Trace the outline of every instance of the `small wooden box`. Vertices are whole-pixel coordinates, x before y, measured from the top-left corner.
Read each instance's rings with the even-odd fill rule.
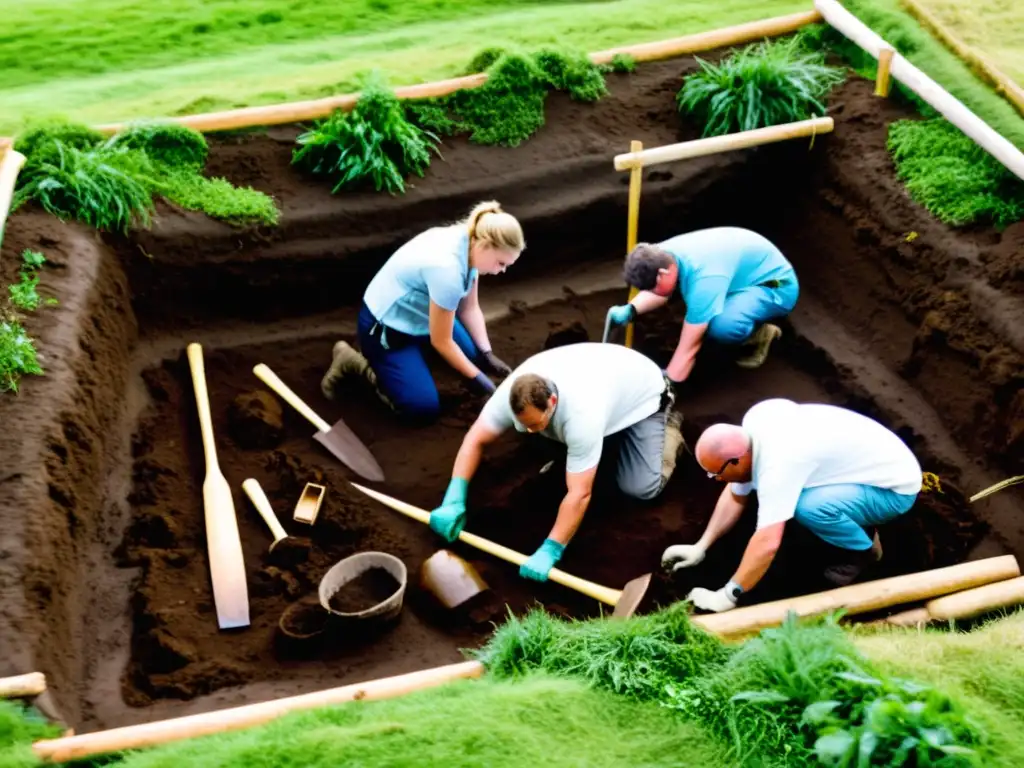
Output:
[[[295,507],[293,518],[297,521],[313,525],[319,513],[325,493],[325,486],[307,482]]]

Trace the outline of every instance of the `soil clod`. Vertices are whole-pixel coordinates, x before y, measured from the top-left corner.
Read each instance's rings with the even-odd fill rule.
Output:
[[[283,415],[281,406],[273,396],[263,391],[253,391],[240,394],[233,401],[228,411],[228,424],[231,437],[239,447],[252,450],[269,449],[277,447],[284,437]]]

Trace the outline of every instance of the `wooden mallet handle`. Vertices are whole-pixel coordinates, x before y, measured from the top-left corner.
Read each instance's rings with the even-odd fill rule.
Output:
[[[276,542],[287,537],[287,533],[278,521],[270,503],[258,481],[253,478],[247,478],[242,485],[243,489],[250,499],[258,512],[270,529]]]
[[[623,592],[599,585],[564,572],[554,567],[548,574],[548,579],[611,606],[616,605]],[[463,531],[458,536],[459,540],[482,551],[516,565],[522,565],[529,557],[477,535]],[[399,512],[423,523],[429,524],[430,514],[424,510],[355,483],[350,483],[364,493]]]

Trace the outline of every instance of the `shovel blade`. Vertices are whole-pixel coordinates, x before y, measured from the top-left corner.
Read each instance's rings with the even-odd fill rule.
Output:
[[[650,584],[653,574],[649,573],[629,581],[624,587],[616,604],[612,616],[618,618],[627,618],[633,615],[645,596]]]
[[[313,438],[323,445],[336,457],[358,475],[375,482],[380,482],[384,480],[383,470],[373,455],[362,442],[342,420],[338,420],[328,432],[318,431]]]

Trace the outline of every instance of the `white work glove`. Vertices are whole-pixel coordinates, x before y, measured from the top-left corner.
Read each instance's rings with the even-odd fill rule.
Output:
[[[705,549],[699,545],[674,545],[668,547],[664,552],[662,556],[662,566],[666,568],[671,565],[673,571],[683,568],[697,565],[705,558]]]
[[[727,592],[727,586],[716,591],[712,591],[702,588],[694,588],[688,594],[686,599],[691,601],[697,608],[718,613],[730,610],[736,607],[736,603],[732,596]]]

